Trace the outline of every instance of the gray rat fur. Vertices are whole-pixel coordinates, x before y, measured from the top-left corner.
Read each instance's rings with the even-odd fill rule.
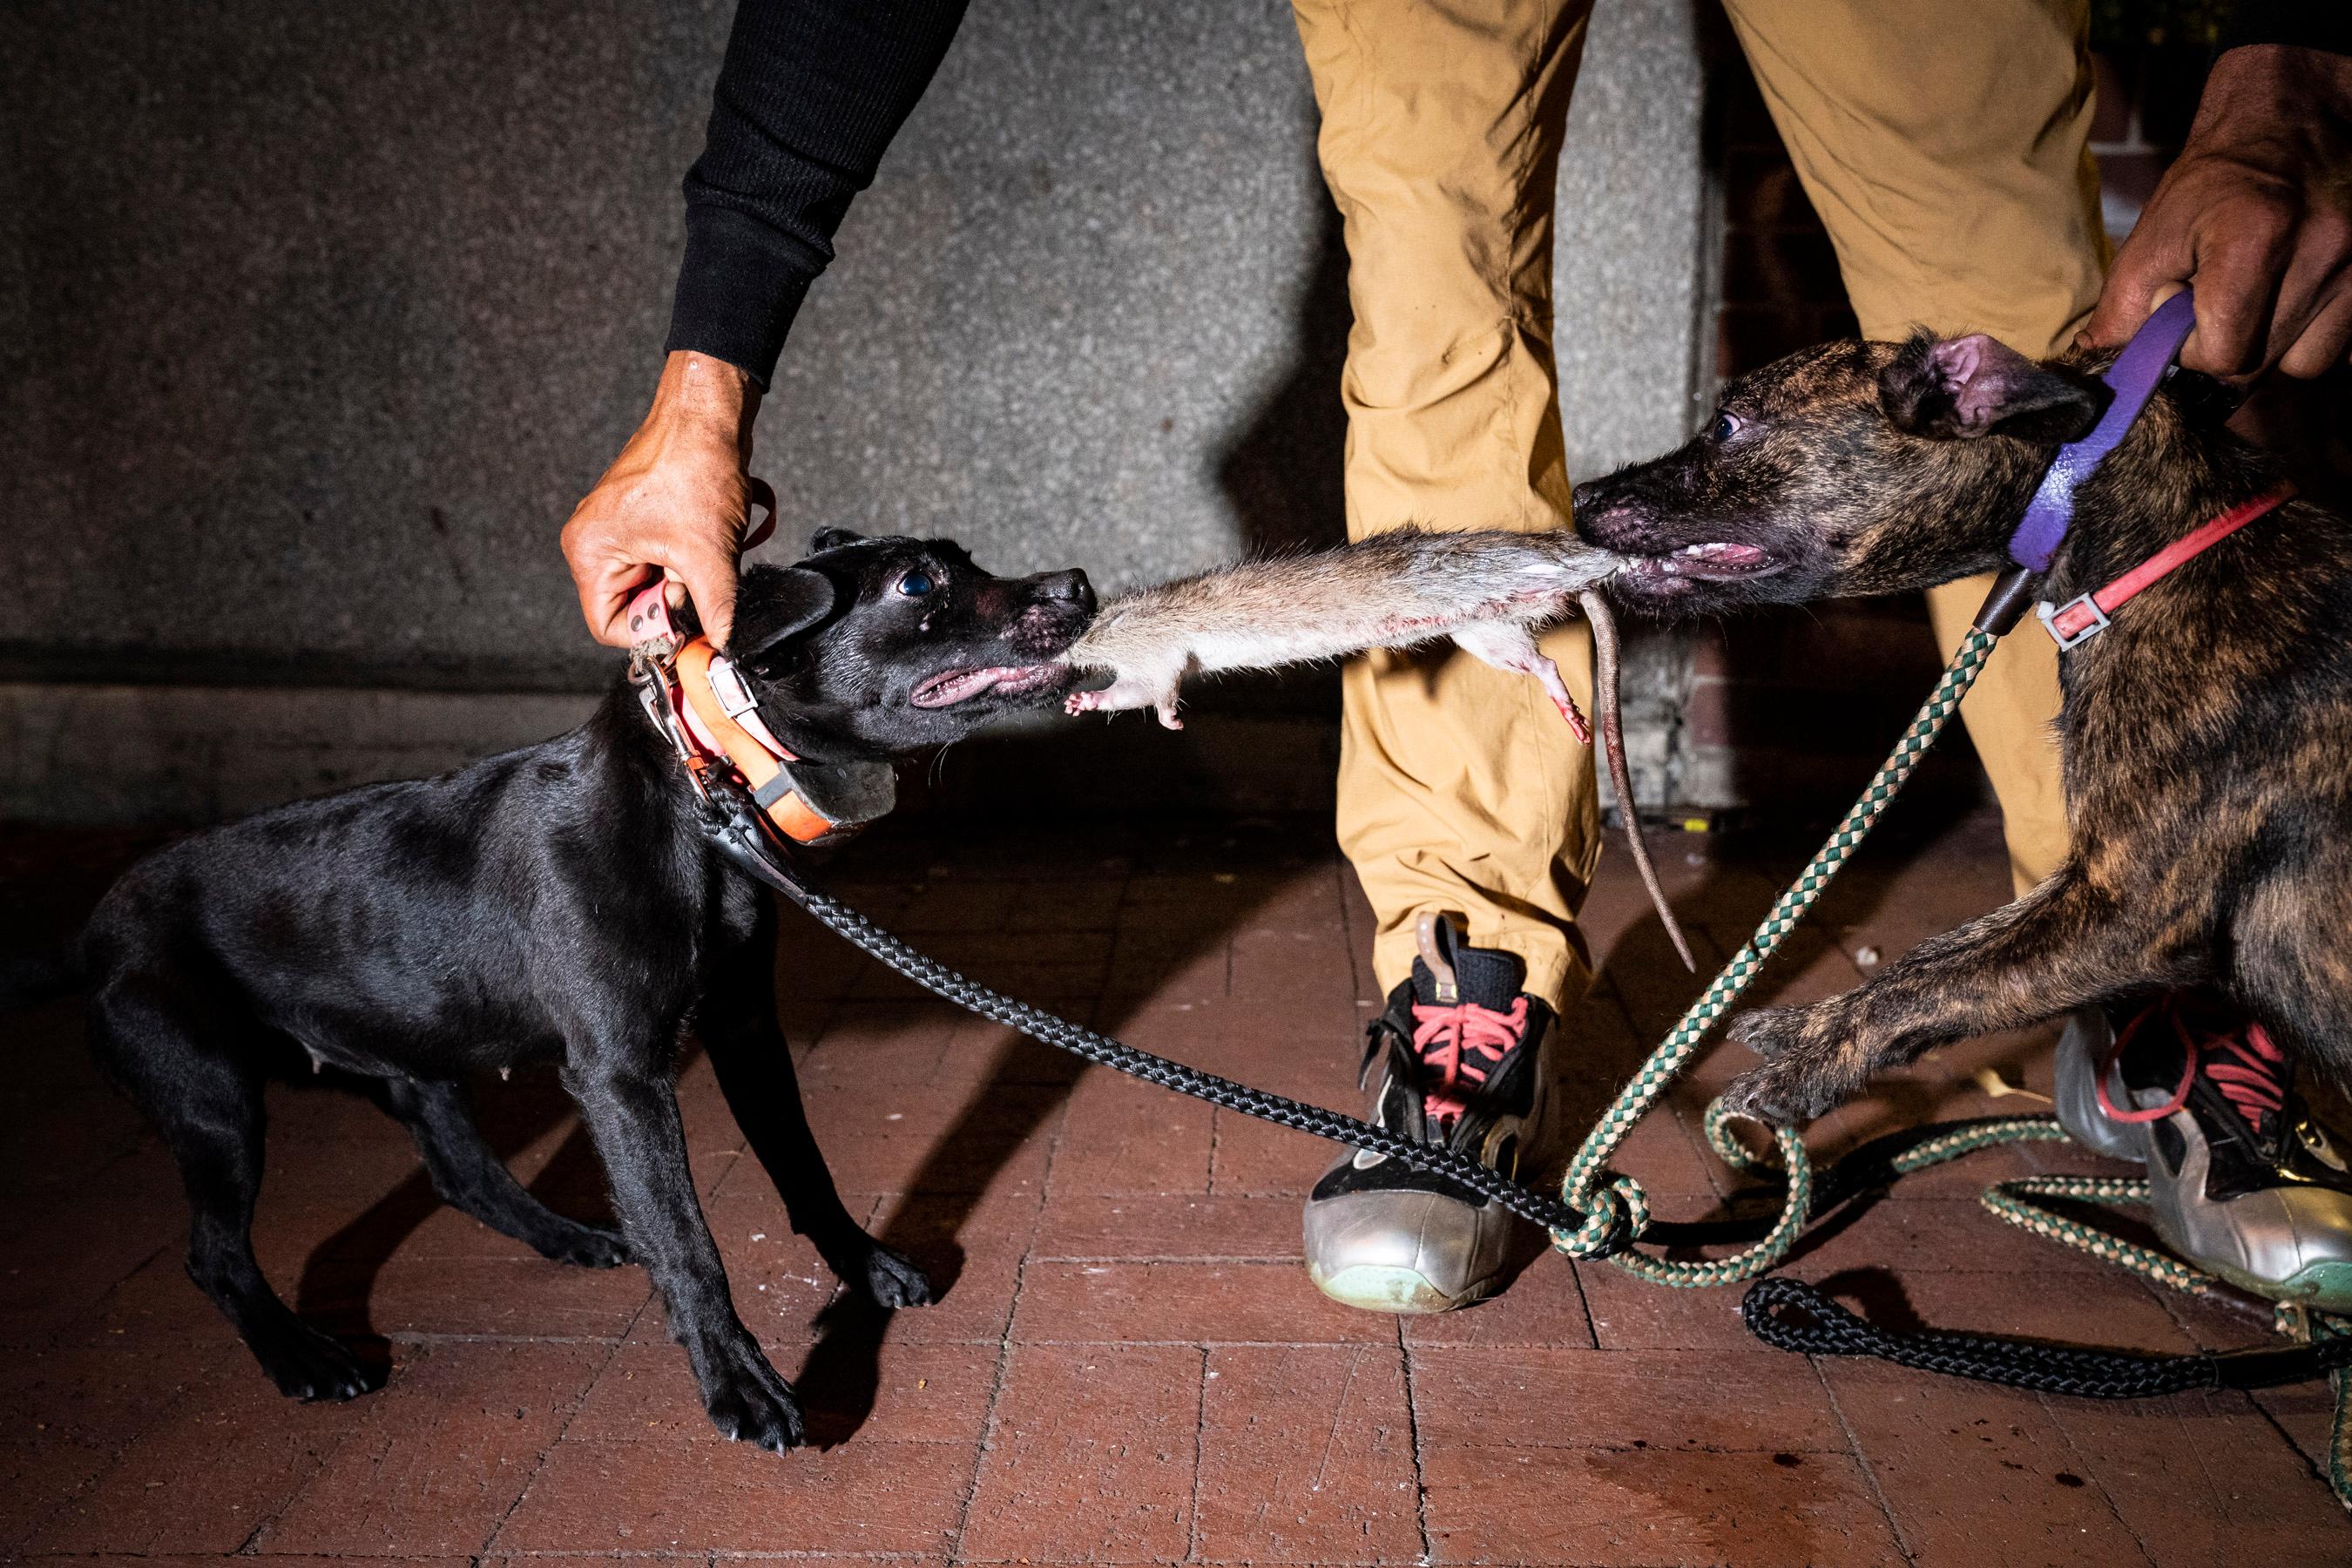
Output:
[[[1492,666],[1538,679],[1582,742],[1592,733],[1552,661],[1537,647],[1535,632],[1581,605],[1594,633],[1596,697],[1604,751],[1637,868],[1664,926],[1687,967],[1696,964],[1647,854],[1623,754],[1618,701],[1619,645],[1613,616],[1594,587],[1622,569],[1622,559],[1566,533],[1434,532],[1403,528],[1328,551],[1244,563],[1123,595],[1108,602],[1062,661],[1113,676],[1107,687],[1073,693],[1066,702],[1071,714],[1150,707],[1166,728],[1179,729],[1180,683],[1189,673],[1277,667],[1447,639]]]

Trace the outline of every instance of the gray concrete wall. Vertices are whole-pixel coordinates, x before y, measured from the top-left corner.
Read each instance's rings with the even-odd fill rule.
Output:
[[[173,6],[110,0],[21,0],[0,13],[0,738],[18,748],[0,774],[0,813],[54,816],[78,783],[75,682],[176,686],[183,731],[218,732],[226,755],[260,710],[234,693],[288,686],[469,693],[436,721],[436,746],[462,756],[550,714],[503,694],[587,690],[613,666],[585,637],[554,547],[555,530],[639,416],[656,366],[679,231],[678,178],[696,151],[730,8],[725,0]],[[754,465],[782,494],[788,531],[818,524],[953,532],[1001,570],[1078,563],[1113,584],[1198,567],[1258,544],[1336,537],[1345,263],[1313,160],[1314,110],[1287,5],[1241,0],[1118,6],[982,0],[870,194],[856,205],[786,353]],[[1562,180],[1560,356],[1571,453],[1581,472],[1671,445],[1688,426],[1702,282],[1701,85],[1689,0],[1610,0],[1597,18]],[[120,810],[270,795],[268,778],[225,792],[113,752]]]

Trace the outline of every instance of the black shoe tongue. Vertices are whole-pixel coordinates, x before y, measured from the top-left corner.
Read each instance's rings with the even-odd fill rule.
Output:
[[[1508,1012],[1524,987],[1525,965],[1517,956],[1507,952],[1457,946],[1452,956],[1460,1001],[1473,1003],[1494,1011]],[[1422,960],[1416,958],[1413,968],[1413,982],[1416,999],[1425,1005],[1437,1003],[1435,977]]]

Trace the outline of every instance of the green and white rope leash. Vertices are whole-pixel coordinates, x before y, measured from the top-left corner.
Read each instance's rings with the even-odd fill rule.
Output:
[[[1999,640],[1981,628],[1971,628],[1930,696],[1859,799],[1748,939],[1603,1113],[1569,1165],[1562,1184],[1562,1201],[1585,1217],[1576,1231],[1553,1233],[1554,1247],[1574,1258],[1610,1254],[1616,1265],[1652,1283],[1689,1288],[1738,1283],[1768,1270],[1783,1259],[1806,1223],[1812,1194],[1812,1169],[1800,1136],[1790,1128],[1773,1130],[1788,1194],[1781,1214],[1766,1237],[1753,1247],[1721,1258],[1682,1263],[1635,1251],[1631,1245],[1649,1229],[1652,1211],[1639,1181],[1608,1168],[1608,1161],[1697,1053],[1701,1043],[1812,905],[1888,805],[1954,713]],[[1718,1100],[1705,1119],[1708,1141],[1728,1163],[1752,1169],[1757,1163],[1736,1140]]]
[[[2144,1178],[2056,1174],[2017,1177],[1995,1183],[1981,1193],[1980,1201],[1995,1215],[2031,1233],[2122,1267],[2151,1282],[2199,1298],[2224,1294],[2227,1283],[2166,1253],[2125,1239],[2042,1205],[2035,1198],[2081,1203],[2146,1205],[2150,1201],[2150,1184]],[[1896,1171],[1907,1172],[1999,1144],[2034,1141],[2067,1142],[2067,1135],[2053,1116],[2021,1117],[1979,1127],[1972,1138],[1926,1142],[1890,1163]],[[2326,1454],[2326,1477],[2339,1503],[2352,1510],[2352,1373],[2331,1373],[2336,1399]],[[2281,1303],[2274,1307],[2273,1328],[2289,1338],[2324,1340],[2352,1334],[2352,1320]]]

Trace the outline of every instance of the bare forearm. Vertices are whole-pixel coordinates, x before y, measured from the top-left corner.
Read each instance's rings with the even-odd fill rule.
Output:
[[[679,351],[668,355],[647,416],[564,527],[562,543],[592,634],[608,646],[626,647],[625,610],[629,596],[656,571],[667,571],[680,594],[690,595],[706,629],[723,647],[731,627],[737,558],[748,516],[750,457],[761,389],[742,369],[707,355]]]

